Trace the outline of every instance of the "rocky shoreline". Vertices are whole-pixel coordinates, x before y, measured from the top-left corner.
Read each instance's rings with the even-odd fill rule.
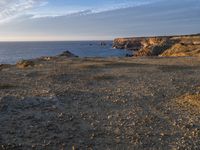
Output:
[[[123,38],[118,38],[114,40],[113,47],[119,49],[126,49],[134,51],[134,56],[183,56],[200,56],[200,34],[195,34],[193,35],[187,35],[171,36],[167,36],[147,37],[143,37]]]
[[[79,58],[69,52],[67,52],[55,57],[44,57],[32,60],[23,61],[19,62],[15,65],[0,65],[0,149],[26,150],[29,149],[100,149],[198,149],[200,144],[200,106],[199,102],[200,96],[200,59],[197,57],[182,57],[170,58],[166,57],[118,58]]]

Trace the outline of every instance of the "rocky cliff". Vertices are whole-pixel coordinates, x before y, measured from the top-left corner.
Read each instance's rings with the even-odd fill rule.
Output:
[[[200,34],[194,34],[196,35],[191,35],[171,36],[165,36],[149,37],[145,37],[125,38],[118,38],[114,40],[113,46],[114,48],[131,50],[134,51],[134,56],[200,56]]]

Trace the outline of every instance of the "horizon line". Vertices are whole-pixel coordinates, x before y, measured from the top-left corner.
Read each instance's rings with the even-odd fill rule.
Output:
[[[10,40],[4,41],[6,40],[0,40],[0,42],[84,42],[85,41],[85,42],[89,41],[93,42],[91,41],[112,41],[115,39],[109,39],[111,40],[106,39],[106,40]]]
[[[80,42],[84,41],[82,42],[87,41],[113,41],[118,38],[126,38],[124,39],[133,38],[143,38],[147,37],[145,38],[158,37],[166,37],[181,36],[185,36],[200,35],[200,32],[195,32],[197,33],[182,33],[184,34],[178,33],[174,34],[170,34],[154,35],[156,34],[148,35],[144,35],[128,36],[120,36],[110,39],[79,39],[75,40],[73,39],[63,40],[65,39],[58,40],[54,39],[56,40],[35,40],[37,39],[31,40],[0,40],[0,42]]]

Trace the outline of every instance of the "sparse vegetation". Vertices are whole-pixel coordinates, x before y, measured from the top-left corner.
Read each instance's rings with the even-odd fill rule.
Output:
[[[180,106],[194,110],[197,110],[197,108],[200,112],[200,94],[187,94],[183,96],[182,96],[177,99],[177,102]]]
[[[73,147],[81,149],[88,149],[89,145],[93,149],[141,149],[145,148],[154,149],[171,149],[171,144],[176,149],[194,149],[199,146],[199,133],[200,119],[198,113],[200,106],[199,100],[200,94],[190,94],[179,97],[184,93],[196,93],[200,80],[200,63],[198,58],[164,58],[160,57],[154,58],[122,58],[93,58],[86,60],[81,58],[71,59],[66,56],[57,57],[49,60],[50,61],[31,60],[42,67],[35,65],[27,69],[19,69],[14,66],[1,71],[0,76],[0,145],[8,149],[7,145],[14,149],[56,149],[60,147],[64,149],[73,149]],[[180,99],[176,101],[177,96]]]
[[[74,68],[75,67],[78,69],[96,69],[104,67],[106,64],[102,63],[96,63],[92,62],[90,63],[76,64],[74,64]]]
[[[93,76],[92,80],[93,79],[98,81],[107,80],[111,80],[115,78],[113,75],[104,74],[100,74],[100,75]]]
[[[4,83],[0,83],[0,89],[9,89],[17,87],[16,86],[12,84],[5,83],[4,85]]]

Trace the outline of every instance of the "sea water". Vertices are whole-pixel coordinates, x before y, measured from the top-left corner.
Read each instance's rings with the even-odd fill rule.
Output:
[[[129,52],[124,50],[114,49],[112,47],[112,41],[107,41],[103,44],[99,41],[78,41],[70,42],[72,41],[67,41],[65,42],[0,42],[0,64],[8,63],[9,64],[13,64],[20,60],[25,59],[30,59],[37,58],[43,56],[54,56],[62,53],[62,52],[67,50],[71,52],[80,57],[122,57],[129,53],[131,52]]]

